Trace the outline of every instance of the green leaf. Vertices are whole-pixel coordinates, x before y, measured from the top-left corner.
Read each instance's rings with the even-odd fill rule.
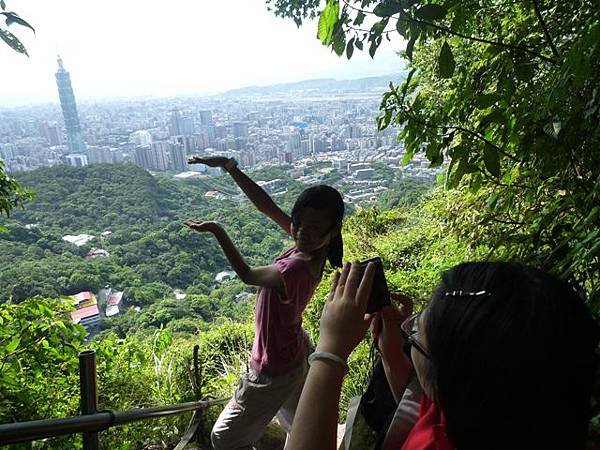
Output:
[[[317,36],[324,45],[330,45],[332,41],[335,26],[339,17],[339,2],[336,0],[328,0],[327,5],[321,13],[318,24],[318,31]]]
[[[490,145],[486,145],[484,149],[484,163],[487,170],[496,178],[500,176],[500,165],[499,154],[496,148],[495,148]]]
[[[339,56],[341,56],[346,48],[345,34],[341,31],[336,33],[333,39],[333,46],[332,46],[335,53]]]
[[[554,121],[549,123],[544,126],[543,129],[546,134],[555,139],[558,139],[558,136],[562,128],[562,124],[560,121],[556,120]]]
[[[5,16],[6,18],[6,25],[9,26],[13,23],[17,23],[18,24],[26,27],[30,29],[35,33],[35,29],[26,21],[13,12],[7,12],[3,13],[0,13],[0,14]]]
[[[413,67],[409,73],[407,77],[402,86],[402,96],[399,102],[398,101],[399,105],[403,105],[407,95],[409,86],[413,76],[415,73],[417,69]]]
[[[377,127],[379,131],[381,131],[385,129],[389,124],[391,120],[393,114],[393,110],[391,109],[387,109],[384,114],[379,116],[377,119]]]
[[[556,136],[558,136],[562,128],[562,125],[560,121],[556,120],[552,122],[553,130]]]
[[[10,353],[14,351],[19,346],[20,342],[20,338],[18,337],[14,337],[9,344],[5,347],[5,351],[8,353]]]
[[[362,51],[363,49],[363,45],[362,41],[358,40],[356,40],[354,44],[356,48],[357,48]]]
[[[450,188],[454,188],[458,186],[461,180],[466,174],[473,173],[477,171],[477,167],[470,163],[469,162],[466,157],[461,157],[460,159],[452,158],[451,162],[453,165],[455,160],[457,163],[456,168],[451,175],[449,170],[449,177],[446,185]]]
[[[494,110],[482,118],[479,124],[478,129],[483,130],[492,123],[505,123],[506,119],[503,113],[499,110]]]
[[[496,94],[481,94],[483,95],[479,95],[476,99],[476,105],[478,109],[485,109],[493,105],[502,98],[500,95]]]
[[[406,48],[405,52],[409,60],[412,60],[412,57],[415,43],[418,36],[419,35],[413,35],[408,42]]]
[[[0,6],[2,10],[5,10],[6,9],[6,5],[4,0],[0,0]]]
[[[520,81],[526,82],[532,79],[534,75],[534,67],[535,67],[534,63],[528,61],[515,65],[514,69],[516,76]]]
[[[389,19],[386,18],[379,21],[374,24],[371,29],[371,33],[376,36],[379,36],[384,32],[389,20]]]
[[[388,17],[393,15],[401,11],[402,7],[398,1],[392,0],[386,0],[376,6],[373,11],[374,14],[380,17]]]
[[[444,6],[435,4],[427,4],[417,9],[415,14],[419,19],[424,20],[437,20],[442,19],[447,15],[447,10]]]
[[[346,53],[347,59],[351,59],[354,49],[354,44],[355,38],[353,37],[348,43],[346,47]]]
[[[366,16],[362,11],[359,11],[353,23],[354,25],[358,26],[362,25],[363,22]]]
[[[446,40],[441,48],[438,60],[439,72],[441,78],[451,78],[454,72],[455,68],[455,63],[453,55],[450,47]]]
[[[405,14],[401,13],[400,16],[397,21],[396,25],[396,29],[398,33],[404,37],[406,37],[406,34],[408,30],[409,24]]]
[[[371,43],[369,49],[369,55],[373,58],[380,44],[382,39],[381,36],[379,36],[371,40]]]
[[[8,31],[0,28],[0,38],[7,44],[16,51],[25,55],[29,56],[24,46],[18,38]]]

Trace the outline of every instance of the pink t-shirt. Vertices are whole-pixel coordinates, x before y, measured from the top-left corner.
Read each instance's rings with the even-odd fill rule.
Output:
[[[275,260],[274,265],[280,272],[283,279],[284,288],[275,288],[263,287],[258,290],[256,310],[255,335],[252,351],[251,365],[257,372],[272,376],[284,375],[298,365],[306,355],[308,337],[302,328],[302,313],[313,294],[320,280],[311,275],[308,261],[297,256],[299,251],[294,247],[285,252]]]

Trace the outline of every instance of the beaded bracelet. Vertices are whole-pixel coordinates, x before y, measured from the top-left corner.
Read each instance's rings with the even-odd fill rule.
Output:
[[[329,352],[317,351],[309,355],[308,360],[309,366],[316,359],[323,359],[330,360],[342,365],[344,369],[344,374],[348,373],[349,369],[347,363],[344,359],[337,355]]]

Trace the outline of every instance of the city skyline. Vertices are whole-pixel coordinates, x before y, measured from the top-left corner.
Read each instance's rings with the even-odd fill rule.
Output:
[[[395,52],[404,46],[399,40],[381,49],[373,60],[366,54],[359,52],[349,61],[332,53],[316,39],[316,21],[309,21],[299,29],[291,21],[278,18],[268,11],[264,0],[215,0],[193,3],[176,0],[170,3],[168,11],[157,1],[142,2],[138,0],[118,3],[114,0],[92,5],[59,0],[49,3],[32,0],[10,1],[6,5],[30,21],[36,29],[36,35],[25,29],[11,28],[24,43],[30,54],[30,58],[17,54],[6,46],[0,46],[0,57],[7,68],[0,91],[0,101],[3,105],[53,102],[59,102],[49,76],[54,73],[57,53],[67,60],[74,79],[74,88],[80,101],[109,98],[170,97],[182,95],[213,94],[250,85],[267,85],[318,78],[353,79],[401,72],[405,65]]]

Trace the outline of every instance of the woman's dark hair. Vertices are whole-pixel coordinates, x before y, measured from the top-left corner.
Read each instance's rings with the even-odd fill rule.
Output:
[[[462,263],[445,272],[424,317],[425,335],[431,358],[428,375],[435,401],[440,405],[446,419],[448,436],[456,448],[462,450],[530,449],[583,450],[587,431],[599,333],[598,323],[587,309],[581,297],[566,283],[538,270],[511,263]],[[480,294],[466,295],[457,292],[453,296],[446,293],[461,290]]]
[[[329,231],[341,223],[344,215],[344,203],[341,194],[335,189],[326,185],[318,185],[307,188],[300,194],[295,203],[292,210],[291,216],[293,223],[299,223],[299,212],[305,208],[312,208],[322,210],[326,213],[331,223],[331,228]],[[327,257],[330,263],[334,267],[342,267],[343,249],[343,242],[342,237],[341,232],[333,238],[329,246]]]

